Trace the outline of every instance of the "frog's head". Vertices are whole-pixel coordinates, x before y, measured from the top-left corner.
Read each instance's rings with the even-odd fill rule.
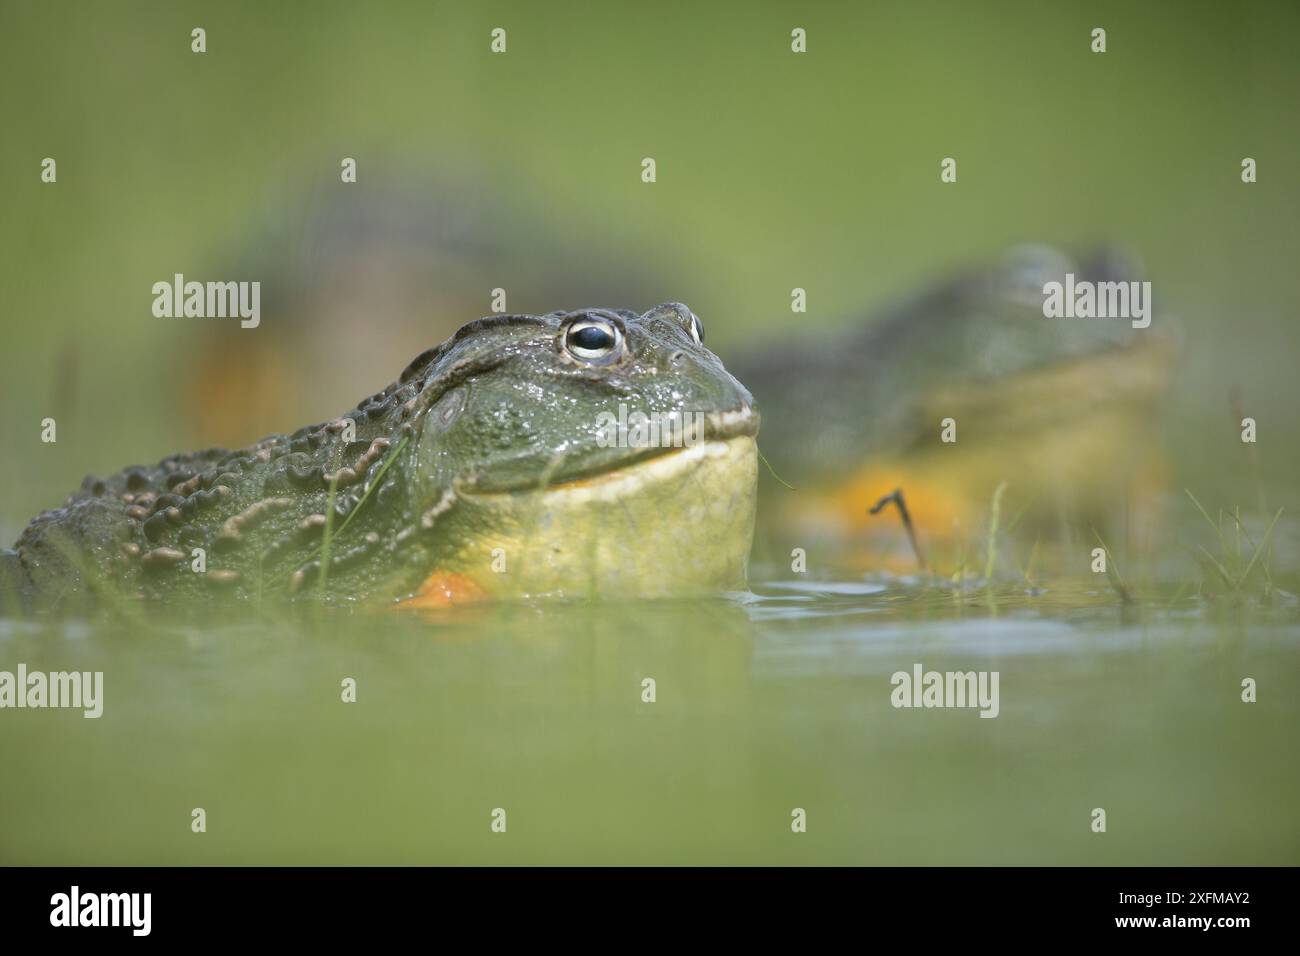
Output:
[[[749,393],[705,346],[702,322],[684,305],[669,302],[640,315],[622,310],[590,309],[537,316],[497,316],[470,322],[436,350],[416,361],[403,377],[422,379],[411,478],[425,507],[421,521],[438,541],[439,566],[473,578],[487,590],[514,593],[661,595],[742,587],[753,528],[758,418]]]

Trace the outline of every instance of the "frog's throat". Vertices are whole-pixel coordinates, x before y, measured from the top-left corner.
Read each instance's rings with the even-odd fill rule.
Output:
[[[529,492],[470,494],[462,498],[478,531],[453,563],[490,593],[501,596],[650,597],[694,595],[744,589],[754,530],[757,477],[757,446],[752,434],[702,442],[592,476]]]

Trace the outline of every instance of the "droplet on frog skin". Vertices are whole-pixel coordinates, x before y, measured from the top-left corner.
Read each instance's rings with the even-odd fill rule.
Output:
[[[450,427],[464,410],[467,397],[465,389],[457,387],[440,398],[430,410],[428,417],[430,427],[436,431],[445,431]]]

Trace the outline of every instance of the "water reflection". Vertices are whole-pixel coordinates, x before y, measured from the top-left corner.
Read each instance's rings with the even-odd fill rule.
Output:
[[[83,622],[0,622],[0,666],[105,671],[105,713],[99,721],[47,710],[0,712],[0,745],[8,772],[0,796],[0,862],[350,863],[533,862],[1284,862],[1296,859],[1300,828],[1290,811],[1300,793],[1296,762],[1282,757],[1298,714],[1295,609],[1224,617],[1212,608],[1164,608],[1133,628],[1118,626],[1116,609],[1083,589],[1056,587],[1045,599],[1007,588],[997,619],[983,612],[983,596],[873,578],[834,581],[760,580],[751,592],[710,601],[504,606],[439,617],[310,612],[226,622],[175,618],[129,627]],[[1001,711],[992,721],[967,710],[899,710],[890,705],[890,674],[914,667],[1000,671]],[[1107,805],[1117,838],[1090,841],[1086,813]],[[499,806],[509,814],[507,835],[489,832],[490,812]],[[1259,678],[1259,702],[1241,703],[1240,680]],[[189,832],[190,809],[208,810],[209,832]],[[808,833],[790,833],[790,814],[797,806],[808,813]],[[341,702],[341,680],[356,679],[357,703]]]

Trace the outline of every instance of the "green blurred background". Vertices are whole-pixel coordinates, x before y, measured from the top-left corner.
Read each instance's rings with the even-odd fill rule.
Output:
[[[1240,463],[1223,450],[1237,435],[1226,393],[1237,384],[1260,427],[1260,460],[1269,481],[1289,488],[1296,464],[1297,252],[1300,77],[1292,43],[1300,16],[1295,3],[688,4],[27,3],[3,0],[0,77],[4,109],[0,235],[4,392],[1,524],[11,540],[35,509],[53,504],[84,475],[183,449],[248,440],[336,414],[391,379],[403,362],[465,320],[490,311],[490,289],[506,287],[512,312],[685,300],[704,318],[718,353],[862,320],[876,307],[953,267],[984,261],[1017,243],[1121,243],[1143,259],[1153,282],[1157,321],[1176,314],[1186,331],[1185,364],[1169,425],[1188,484],[1230,505]],[[237,351],[290,326],[289,349],[328,335],[346,355],[303,386],[218,425],[193,413],[196,366],[214,347]],[[263,327],[152,317],[150,285],[173,274],[263,281]],[[358,273],[358,257],[385,257],[404,244],[403,275],[422,293],[389,301],[365,290],[399,283]],[[364,210],[385,203],[393,215],[374,214],[366,236],[323,213],[345,202]],[[461,224],[432,239],[408,236],[424,204]],[[254,395],[274,374],[252,370],[229,388]],[[49,414],[60,420],[59,444],[39,445],[39,421]],[[958,158],[959,183],[939,184],[943,156]],[[790,288],[808,289],[809,313],[790,314]],[[508,54],[489,53],[489,30],[508,29]],[[339,182],[341,157],[358,159],[359,183]],[[789,52],[792,26],[808,30],[808,54]],[[1259,161],[1259,183],[1240,182],[1241,157]],[[40,183],[40,160],[58,159],[58,184]],[[657,159],[658,183],[640,182],[642,157]],[[1089,32],[1106,27],[1108,52],[1092,54]],[[208,52],[190,52],[192,27],[206,28]],[[328,325],[318,315],[322,301],[342,312]]]
[[[1296,491],[1300,63],[1295,52],[1296,3],[273,3],[0,3],[0,332],[4,406],[0,419],[0,530],[9,544],[36,510],[58,504],[85,474],[326,419],[387,383],[409,358],[489,307],[492,288],[505,287],[512,312],[685,300],[703,317],[718,354],[850,326],[916,286],[1025,242],[1075,248],[1116,241],[1142,258],[1153,283],[1157,323],[1177,317],[1186,351],[1163,428],[1176,456],[1172,487],[1191,486],[1212,509],[1253,502],[1228,389],[1259,422],[1259,467],[1279,523],[1278,573],[1294,575]],[[105,717],[29,712],[0,717],[0,862],[870,862],[1295,863],[1299,857],[1295,600],[1257,615],[1177,601],[1137,627],[1105,589],[1051,592],[1044,607],[1013,587],[995,621],[954,597],[857,583],[839,589],[776,584],[747,603],[596,609],[501,608],[431,628],[340,617],[175,626],[0,623],[0,666],[104,668]],[[1003,716],[900,713],[887,706],[889,672],[913,663],[1002,669]],[[153,317],[151,285],[179,271],[193,279],[262,280],[262,325]],[[511,842],[491,842],[488,811],[510,807]],[[1112,814],[1106,838],[1088,833],[1088,811],[1101,804]],[[810,809],[807,839],[789,834],[790,807]],[[1241,676],[1260,678],[1260,704],[1238,703]],[[659,677],[660,704],[638,704],[642,676]],[[338,680],[360,679],[356,708],[338,704]],[[210,834],[188,832],[190,807],[209,808]],[[958,159],[958,184],[938,182],[942,157]],[[507,28],[508,54],[489,53],[489,30]],[[790,314],[793,286],[808,289],[809,313]],[[359,183],[339,182],[342,157],[358,159]],[[1242,157],[1259,161],[1259,183],[1240,182]],[[790,53],[792,27],[807,29],[808,54]],[[58,443],[39,442],[45,416],[58,418]],[[1094,26],[1108,30],[1108,53],[1089,52]],[[39,181],[45,156],[58,160],[58,184]],[[207,29],[207,53],[190,52],[193,27]],[[658,182],[640,182],[644,156],[657,159]]]

